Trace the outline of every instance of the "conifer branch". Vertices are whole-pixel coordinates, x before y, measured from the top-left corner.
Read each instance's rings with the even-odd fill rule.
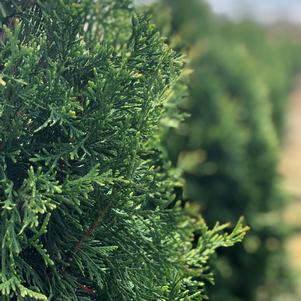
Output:
[[[232,234],[223,233],[223,227],[217,227],[210,231],[202,224],[194,221],[182,207],[165,209],[174,199],[174,186],[178,180],[161,149],[159,125],[161,118],[169,116],[164,107],[165,91],[178,79],[182,64],[178,55],[167,46],[147,16],[134,14],[130,0],[60,0],[42,1],[2,0],[7,11],[2,17],[22,18],[20,25],[8,31],[0,49],[1,66],[0,83],[0,143],[5,146],[0,153],[1,168],[0,245],[0,301],[21,299],[32,300],[175,300],[200,301],[205,299],[204,279],[211,280],[207,272],[209,267],[208,260],[218,247],[229,246],[241,240],[246,230],[240,225]],[[191,240],[195,232],[202,233],[198,246]],[[101,194],[106,201],[99,210],[94,206],[99,200]],[[101,228],[108,216],[115,221]],[[118,191],[118,203],[114,191],[116,183]],[[31,9],[28,5],[35,3],[39,7]],[[99,170],[95,168],[91,172],[91,166],[99,166]],[[84,100],[78,99],[79,90]],[[98,29],[103,32],[100,40]]]

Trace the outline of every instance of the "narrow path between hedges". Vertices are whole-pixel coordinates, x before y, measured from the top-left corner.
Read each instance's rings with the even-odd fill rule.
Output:
[[[283,183],[285,188],[289,194],[293,196],[297,199],[301,199],[301,74],[296,81],[295,88],[290,96],[288,116],[287,117],[287,128],[285,140],[285,145],[283,151],[283,156],[280,168],[280,172],[282,173],[283,177]]]
[[[301,287],[301,74],[296,80],[295,87],[290,95],[289,104],[289,108],[287,118],[287,125],[285,141],[284,142],[282,158],[280,166],[280,172],[283,178],[283,185],[289,197],[289,202],[287,210],[284,213],[284,222],[295,229],[295,232],[287,243],[287,249],[291,266],[298,280],[299,286]],[[300,297],[301,295],[301,288],[300,289]]]

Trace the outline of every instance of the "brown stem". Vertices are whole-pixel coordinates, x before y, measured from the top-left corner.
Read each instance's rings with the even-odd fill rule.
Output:
[[[95,291],[91,288],[85,285],[79,284],[79,288],[86,294],[92,296],[96,296],[96,295]]]
[[[105,217],[110,210],[111,208],[111,204],[108,204],[106,207],[100,210],[98,215],[96,219],[92,225],[84,232],[81,238],[76,245],[74,251],[77,252],[81,249],[84,242],[90,237],[91,237],[98,227],[103,221]]]

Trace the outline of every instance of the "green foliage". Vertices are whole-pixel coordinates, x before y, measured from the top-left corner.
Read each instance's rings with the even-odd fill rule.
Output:
[[[241,300],[255,300],[257,288],[265,283],[270,264],[268,259],[274,254],[267,243],[272,240],[279,244],[282,239],[282,231],[273,225],[274,221],[269,218],[270,212],[281,208],[281,197],[277,190],[278,181],[276,172],[278,159],[278,143],[272,120],[271,107],[267,97],[267,90],[257,76],[256,70],[253,66],[253,61],[244,48],[239,45],[230,47],[218,42],[212,43],[201,56],[193,59],[192,64],[196,69],[191,78],[191,102],[187,104],[191,116],[189,127],[185,129],[184,134],[179,133],[179,140],[183,142],[179,152],[179,166],[185,170],[185,176],[187,180],[186,191],[186,198],[201,202],[204,208],[203,213],[209,223],[213,222],[215,218],[234,221],[239,215],[244,215],[252,230],[244,244],[245,250],[239,249],[227,252],[225,257],[218,264],[221,274],[226,278],[217,282],[217,290],[213,290],[212,299],[218,301],[220,297],[218,289],[236,289],[234,295],[240,296]],[[190,162],[191,154],[198,154],[194,163]],[[171,151],[176,149],[172,143],[177,143],[169,140]],[[252,238],[260,243],[251,246]],[[235,300],[233,296],[228,295],[227,300]],[[198,84],[200,78],[203,78],[203,85]],[[189,166],[185,162],[190,161]]]
[[[301,49],[300,43],[284,39],[281,36],[276,39],[268,38],[266,33],[260,26],[248,21],[239,22],[239,25],[228,22],[224,22],[220,25],[220,29],[224,38],[230,43],[239,43],[244,45],[253,58],[253,62],[256,67],[257,75],[265,84],[268,91],[268,97],[272,105],[272,114],[273,120],[279,139],[283,138],[285,123],[287,101],[287,97],[291,90],[295,73],[300,69],[300,63],[299,54]]]
[[[0,47],[1,72],[0,89],[0,240],[1,244],[0,297],[3,301],[53,300],[57,301],[120,300],[158,300],[189,301],[206,299],[205,284],[213,279],[208,263],[217,248],[231,246],[243,238],[246,229],[240,221],[231,233],[224,232],[226,226],[217,225],[210,231],[201,218],[195,216],[175,198],[175,187],[180,180],[172,168],[160,146],[161,123],[168,125],[179,117],[174,115],[174,108],[170,103],[170,91],[178,78],[183,64],[179,56],[169,49],[146,16],[136,16],[130,2],[126,0],[79,1],[73,0],[40,0],[21,7],[8,5],[10,12],[6,14],[4,4],[22,4],[11,1],[1,2],[1,16],[14,19],[13,26],[5,26]]]
[[[209,224],[217,220],[234,222],[240,216],[244,215],[251,228],[250,234],[243,243],[244,249],[235,248],[219,252],[221,256],[216,265],[220,275],[210,294],[212,300],[242,301],[271,300],[284,288],[291,289],[292,282],[288,275],[287,266],[283,245],[287,233],[285,228],[279,224],[279,216],[285,205],[284,197],[279,185],[279,178],[277,171],[287,98],[298,59],[294,53],[299,46],[287,41],[270,41],[262,28],[250,22],[242,22],[234,23],[214,16],[203,1],[176,1],[164,1],[151,9],[163,11],[161,20],[170,20],[170,26],[159,24],[170,35],[169,40],[172,45],[189,54],[188,68],[194,70],[189,78],[189,95],[184,97],[183,110],[191,117],[177,129],[167,132],[165,143],[174,163],[183,171],[186,182],[185,187],[185,196],[187,200],[195,202]],[[196,16],[201,10],[204,18]],[[169,10],[161,9],[166,4]]]

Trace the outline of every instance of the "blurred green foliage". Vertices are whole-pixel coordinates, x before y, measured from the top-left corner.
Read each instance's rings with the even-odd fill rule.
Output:
[[[284,242],[289,232],[280,222],[280,215],[285,206],[285,198],[279,184],[280,180],[277,171],[284,126],[288,95],[296,72],[300,66],[299,55],[301,48],[298,42],[290,41],[282,37],[272,40],[264,28],[250,21],[233,22],[213,15],[206,3],[198,0],[163,0],[152,7],[156,15],[155,20],[165,34],[169,35],[169,41],[172,46],[184,52],[188,56],[187,68],[193,70],[188,79],[188,93],[179,94],[176,90],[174,97],[183,99],[182,109],[191,116],[178,128],[167,133],[165,143],[173,162],[183,171],[186,181],[185,198],[196,203],[207,221],[212,224],[217,220],[235,222],[241,215],[245,216],[252,229],[242,248],[223,251],[216,265],[219,275],[216,285],[211,292],[211,300],[244,301],[271,301],[283,291],[293,289],[293,283],[290,278],[284,251]]]

